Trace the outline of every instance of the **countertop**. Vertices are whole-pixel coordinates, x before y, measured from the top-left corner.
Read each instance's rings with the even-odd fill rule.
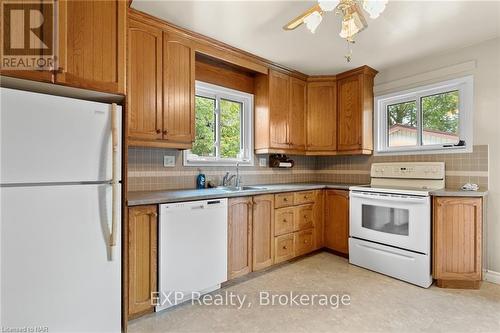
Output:
[[[444,189],[431,191],[430,194],[433,196],[447,196],[468,197],[484,197],[488,195],[488,191],[486,190],[470,191],[464,191],[460,189],[456,189],[446,188]]]
[[[294,183],[290,184],[275,184],[247,185],[249,186],[262,187],[262,189],[245,191],[237,191],[233,192],[219,189],[189,189],[179,190],[157,191],[141,191],[129,192],[127,202],[128,206],[169,203],[178,202],[211,199],[250,196],[266,194],[301,191],[310,190],[323,189],[327,188],[334,189],[348,190],[350,186],[361,185],[359,184],[331,183]]]
[[[248,185],[262,188],[263,189],[243,191],[237,191],[233,192],[220,189],[191,189],[158,191],[141,191],[129,192],[127,202],[128,206],[132,206],[167,203],[224,198],[239,197],[288,192],[322,189],[333,189],[348,190],[350,186],[358,186],[362,184],[333,183],[294,183],[290,184],[274,184]],[[487,195],[488,191],[463,191],[459,189],[443,189],[429,192],[432,196],[483,197]]]

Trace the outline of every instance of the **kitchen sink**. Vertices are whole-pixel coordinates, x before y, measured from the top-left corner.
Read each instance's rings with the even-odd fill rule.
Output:
[[[226,191],[234,192],[243,191],[255,191],[263,190],[267,189],[263,187],[249,186],[231,187],[225,186],[221,186],[216,188]]]

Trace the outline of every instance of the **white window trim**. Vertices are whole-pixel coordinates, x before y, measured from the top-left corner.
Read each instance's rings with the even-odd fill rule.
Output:
[[[396,155],[423,154],[472,152],[473,146],[473,75],[463,77],[424,86],[375,97],[374,142],[375,151],[373,155]],[[460,95],[459,103],[460,111],[459,126],[460,140],[465,140],[465,146],[455,146],[447,147],[441,144],[435,145],[404,147],[389,147],[386,141],[387,131],[387,116],[386,109],[388,105],[395,104],[407,101],[417,100],[417,124],[421,123],[420,102],[420,97],[447,92],[453,90],[458,90]],[[420,142],[420,133],[418,133],[418,142]]]
[[[195,159],[189,159],[190,155],[190,150],[185,150],[183,153],[183,162],[184,166],[234,166],[238,164],[241,166],[254,166],[253,141],[253,102],[254,96],[251,94],[223,87],[199,81],[196,81],[195,85],[196,89],[196,95],[212,98],[220,98],[227,99],[243,103],[242,127],[243,131],[242,140],[242,145],[244,150],[242,159],[234,159],[210,157],[198,157]]]

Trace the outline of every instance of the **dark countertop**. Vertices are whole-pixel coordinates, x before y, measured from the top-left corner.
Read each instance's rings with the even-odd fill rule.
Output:
[[[433,196],[446,196],[467,197],[484,197],[488,195],[488,191],[486,190],[470,191],[464,191],[460,189],[454,189],[446,188],[444,189],[431,191],[430,194]]]
[[[141,191],[129,192],[127,202],[128,206],[169,203],[177,202],[203,200],[211,199],[250,196],[265,194],[311,190],[330,188],[335,189],[348,190],[350,186],[361,185],[359,184],[325,183],[292,183],[288,184],[274,184],[252,185],[247,186],[260,187],[263,189],[242,191],[235,191],[233,192],[220,189],[188,189],[178,190],[156,191]]]
[[[254,187],[260,187],[262,189],[242,191],[230,191],[219,189],[187,189],[159,191],[141,191],[129,192],[127,202],[128,206],[132,206],[167,203],[225,198],[251,196],[263,194],[268,194],[311,190],[324,189],[332,189],[349,190],[349,186],[358,186],[362,184],[332,183],[291,183],[289,184],[277,184],[247,185]],[[469,197],[483,197],[487,195],[488,191],[463,191],[459,189],[443,189],[429,192],[433,196],[446,196]]]

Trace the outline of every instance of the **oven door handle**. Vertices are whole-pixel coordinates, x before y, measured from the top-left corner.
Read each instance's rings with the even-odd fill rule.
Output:
[[[367,194],[363,193],[351,192],[350,195],[351,198],[370,199],[378,200],[383,201],[388,201],[404,203],[411,203],[422,204],[427,203],[428,197],[420,197],[392,195],[388,194],[387,195],[379,194]]]

